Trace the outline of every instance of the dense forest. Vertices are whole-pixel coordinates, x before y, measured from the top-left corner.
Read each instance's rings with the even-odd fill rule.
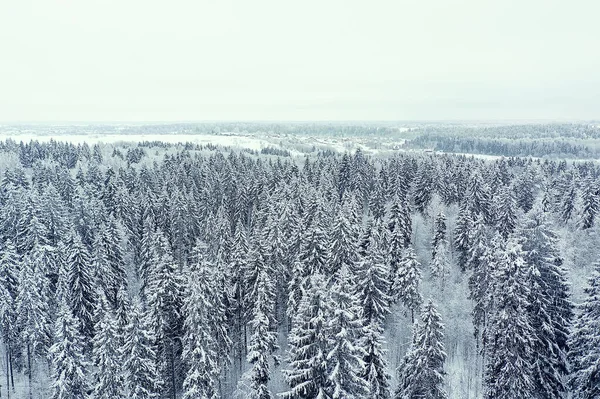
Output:
[[[0,143],[0,335],[3,341],[0,395],[7,398],[89,399],[96,398],[250,398],[254,399],[431,398],[547,399],[600,397],[600,270],[597,227],[600,169],[596,163],[514,158],[483,160],[465,156],[401,153],[388,157],[366,156],[361,150],[342,154],[322,152],[299,158],[275,151],[236,151],[222,147],[160,143],[76,145],[56,141],[21,143],[9,140]]]
[[[600,157],[600,128],[593,124],[574,124],[543,124],[484,126],[473,127],[459,126],[425,126],[414,130],[415,137],[409,141],[408,146],[415,148],[431,148],[439,151],[456,153],[481,154],[512,157],[519,156],[526,156],[550,158],[592,159]]]

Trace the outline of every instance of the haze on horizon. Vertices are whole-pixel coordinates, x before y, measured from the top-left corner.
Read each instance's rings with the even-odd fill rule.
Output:
[[[598,50],[600,2],[590,1],[529,0],[523,1],[440,0],[306,1],[256,0],[251,1],[159,0],[5,0],[0,5],[0,122],[87,121],[314,120],[504,120],[516,119],[575,120],[600,119],[600,54]]]

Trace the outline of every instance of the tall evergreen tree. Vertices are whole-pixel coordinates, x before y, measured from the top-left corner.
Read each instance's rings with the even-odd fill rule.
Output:
[[[361,332],[363,323],[360,317],[361,309],[357,300],[355,283],[352,279],[350,272],[345,266],[339,272],[337,282],[331,287],[331,310],[328,320],[329,350],[327,354],[328,370],[330,386],[329,394],[332,399],[353,398],[361,398],[366,396],[369,392],[368,382],[364,379],[365,371],[364,359],[366,355],[364,348],[360,343],[362,336]]]
[[[177,370],[181,367],[181,339],[183,331],[183,316],[181,312],[184,293],[184,282],[175,262],[168,242],[165,236],[159,232],[157,239],[154,268],[151,273],[148,291],[148,308],[151,312],[158,354],[159,363],[165,390],[168,395],[175,398],[181,383],[181,377]]]
[[[517,206],[514,196],[514,189],[506,186],[501,192],[497,200],[495,208],[495,227],[506,240],[514,230],[517,223],[517,216],[516,212]]]
[[[143,312],[140,302],[134,302],[131,312],[129,323],[127,328],[125,344],[123,348],[123,369],[125,372],[125,380],[128,394],[131,399],[154,399],[160,397],[159,393],[163,383],[159,372],[158,365],[157,354],[155,350],[155,339],[149,319]]]
[[[405,252],[402,260],[398,267],[392,283],[391,297],[393,302],[401,302],[410,312],[412,321],[414,322],[414,311],[418,309],[422,303],[422,296],[420,291],[421,277],[420,264],[416,258],[416,254],[413,248],[409,247]]]
[[[253,332],[250,338],[250,344],[248,356],[248,362],[252,364],[251,375],[251,390],[250,399],[271,399],[273,396],[267,386],[271,376],[269,358],[276,348],[277,337],[275,333],[272,329],[272,324],[269,315],[273,314],[274,302],[274,284],[270,275],[263,269],[258,273],[256,284],[256,299],[254,304],[253,315],[250,324]]]
[[[56,339],[50,350],[53,367],[52,399],[84,399],[88,398],[89,383],[86,379],[88,365],[84,356],[84,337],[81,333],[80,321],[73,316],[71,309],[63,302],[60,307],[56,323],[55,335]]]
[[[556,234],[549,226],[541,205],[538,202],[520,223],[517,233],[525,254],[524,258],[530,269],[530,293],[528,311],[535,334],[535,348],[532,354],[536,373],[535,377],[537,398],[560,399],[564,397],[567,391],[565,380],[568,372],[566,357],[568,349],[567,341],[573,314],[568,282],[557,245],[558,239]]]
[[[584,300],[578,307],[578,312],[569,341],[569,359],[572,367],[569,383],[575,399],[590,399],[600,397],[600,337],[598,333],[600,329],[600,263],[595,263],[593,275],[589,278],[588,287],[584,288],[585,294]]]
[[[66,257],[66,284],[68,303],[72,310],[73,315],[81,322],[80,326],[83,336],[90,339],[94,336],[94,323],[93,318],[96,302],[96,288],[93,280],[92,267],[91,261],[87,249],[82,242],[78,234],[74,233],[68,240],[66,248],[67,252]]]
[[[441,321],[441,317],[430,299],[422,310],[419,323],[414,325],[412,345],[403,360],[399,369],[399,384],[395,395],[395,399],[425,398],[430,399],[446,399],[448,395],[444,388],[444,379],[445,375],[444,364],[447,357],[444,345],[444,326]]]
[[[184,344],[183,355],[187,368],[186,376],[183,385],[183,398],[188,399],[208,399],[215,398],[217,394],[215,381],[219,373],[218,357],[217,352],[218,347],[214,333],[214,323],[213,319],[215,306],[212,292],[214,281],[207,263],[201,256],[196,262],[188,276],[186,296],[184,303],[184,310],[185,318],[184,325],[185,331],[183,339]]]
[[[591,178],[587,178],[583,183],[581,198],[582,198],[582,207],[579,222],[579,228],[583,230],[589,229],[593,227],[600,207],[599,189],[597,183]]]
[[[487,361],[485,373],[485,397],[491,399],[505,399],[518,397],[526,399],[535,397],[535,382],[533,358],[535,332],[527,311],[530,292],[529,275],[521,246],[512,240],[507,243],[507,247],[499,263],[499,267],[495,279],[495,308],[491,319],[489,333],[489,357]]]
[[[96,399],[114,399],[125,398],[124,382],[122,370],[122,349],[120,346],[120,339],[117,324],[112,309],[105,297],[101,296],[97,306],[96,316],[95,335],[93,341],[92,359],[95,367],[93,374],[94,385],[93,396]]]
[[[51,333],[50,328],[51,324],[49,314],[48,304],[49,300],[42,294],[46,293],[43,277],[34,265],[35,258],[28,255],[25,259],[20,274],[18,292],[16,299],[16,321],[21,341],[25,348],[25,354],[27,361],[26,367],[29,383],[29,396],[32,397],[33,363],[40,355],[45,355],[51,344]]]
[[[308,278],[306,293],[302,297],[294,317],[293,327],[289,335],[289,369],[283,370],[284,375],[290,389],[281,395],[286,399],[302,399],[315,398],[324,399],[328,398],[327,359],[326,361],[328,342],[326,319],[328,312],[328,295],[326,289],[326,278],[321,275],[314,275]]]

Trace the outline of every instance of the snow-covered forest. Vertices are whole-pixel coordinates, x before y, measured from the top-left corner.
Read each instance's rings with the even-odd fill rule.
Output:
[[[600,194],[600,167],[597,163],[523,158],[479,159],[460,155],[399,152],[394,154],[318,151],[300,156],[278,151],[245,151],[212,145],[153,143],[73,144],[57,141],[19,143],[9,140],[0,143],[0,394],[2,398],[100,399],[199,398],[371,399],[454,398],[523,399],[600,398],[600,281],[598,221]]]

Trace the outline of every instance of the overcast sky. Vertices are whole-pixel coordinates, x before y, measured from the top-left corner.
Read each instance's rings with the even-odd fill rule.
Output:
[[[0,0],[0,121],[177,121],[224,120],[329,120],[600,119],[600,2],[571,0],[387,0],[237,0]]]

